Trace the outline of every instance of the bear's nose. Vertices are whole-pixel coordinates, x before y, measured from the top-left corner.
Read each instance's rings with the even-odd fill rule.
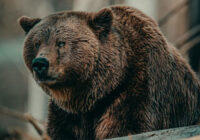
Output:
[[[45,58],[35,58],[34,60],[33,58],[32,64],[32,68],[36,73],[36,74],[41,76],[42,75],[46,73],[48,69],[49,65],[49,61]]]

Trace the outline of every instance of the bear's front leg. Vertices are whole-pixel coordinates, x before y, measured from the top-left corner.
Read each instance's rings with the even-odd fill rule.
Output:
[[[52,139],[53,140],[71,140],[82,139],[79,137],[83,137],[84,133],[82,128],[79,126],[81,125],[80,118],[76,115],[68,113],[60,108],[52,101],[51,101],[49,105],[49,114],[47,130],[48,134]]]
[[[102,140],[108,138],[112,138],[126,136],[136,134],[139,129],[138,119],[134,110],[136,110],[136,105],[133,100],[132,97],[128,97],[128,99],[125,95],[123,98],[121,97],[118,98],[112,103],[101,117],[97,123],[96,125],[95,132],[95,136],[96,140]]]

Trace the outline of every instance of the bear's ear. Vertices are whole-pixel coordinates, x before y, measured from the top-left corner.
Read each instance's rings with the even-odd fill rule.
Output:
[[[31,29],[35,26],[33,25],[35,25],[42,20],[39,18],[31,18],[24,16],[23,16],[19,18],[18,21],[18,22],[22,28],[25,32],[26,33],[28,33],[30,30]]]
[[[107,9],[103,9],[97,13],[93,15],[91,19],[89,21],[89,25],[94,31],[100,40],[105,39],[105,36],[106,38],[111,29],[112,21],[113,17],[112,12],[111,10],[106,8]]]

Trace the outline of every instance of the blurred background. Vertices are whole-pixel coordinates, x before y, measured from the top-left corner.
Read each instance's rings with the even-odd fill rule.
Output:
[[[198,75],[200,71],[200,0],[124,0],[0,0],[0,105],[23,113],[28,112],[36,118],[36,119],[46,121],[48,110],[48,98],[44,92],[36,85],[24,64],[22,55],[23,41],[25,36],[23,31],[17,23],[17,19],[21,16],[24,15],[32,17],[43,17],[57,11],[68,10],[73,10],[96,11],[104,7],[115,4],[120,4],[133,6],[141,10],[153,18],[157,21],[161,29],[169,41],[177,47],[185,58],[187,59],[194,71],[196,71]],[[27,124],[27,123],[3,114],[0,112],[0,137],[5,134],[4,132],[13,130],[14,129],[19,129],[32,135],[36,136],[35,130]]]

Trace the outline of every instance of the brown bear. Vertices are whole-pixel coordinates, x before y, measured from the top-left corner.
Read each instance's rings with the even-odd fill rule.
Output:
[[[96,13],[68,11],[53,14],[42,19],[38,18],[21,17],[18,21],[26,33],[26,37],[24,45],[24,59],[26,64],[36,81],[50,96],[48,126],[47,131],[51,138],[55,140],[73,140],[77,139],[86,140],[98,140],[129,135],[144,132],[162,129],[192,125],[198,123],[200,115],[200,83],[195,74],[190,67],[173,46],[168,43],[159,28],[156,22],[135,8],[124,6],[113,6],[108,8],[105,8]]]

